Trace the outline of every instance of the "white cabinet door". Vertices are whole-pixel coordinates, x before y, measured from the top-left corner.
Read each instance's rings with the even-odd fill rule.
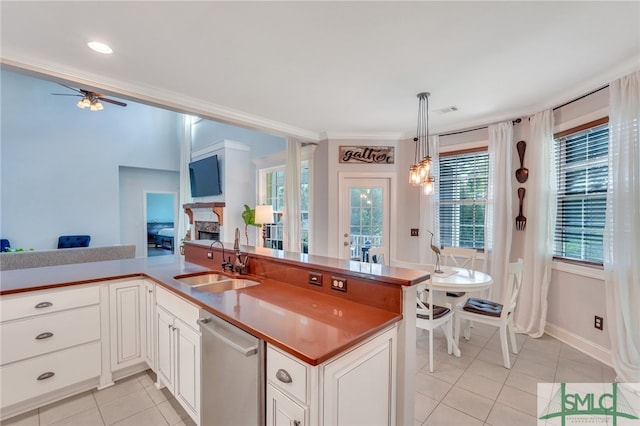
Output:
[[[199,308],[184,300],[156,286],[156,348],[156,372],[160,380],[169,390],[197,424],[200,424],[200,397],[201,345],[199,332],[188,324],[195,323],[199,313]]]
[[[174,317],[163,309],[159,305],[156,310],[157,328],[157,336],[156,340],[157,348],[157,370],[156,372],[161,380],[173,394],[174,384],[174,375],[175,355],[173,333],[173,329]]]
[[[187,411],[191,411],[192,416],[200,412],[199,402],[200,400],[200,335],[178,318],[175,321],[175,328],[174,333],[175,341],[176,363],[176,374],[174,384],[175,390],[174,395]]]
[[[323,369],[323,424],[339,426],[354,425],[390,425],[395,424],[395,403],[396,395],[395,372],[395,340],[396,332],[394,328],[325,365]]]
[[[110,313],[111,335],[111,368],[115,370],[144,361],[143,346],[144,318],[142,314],[142,296],[143,280],[129,280],[114,283],[110,285]]]
[[[301,406],[270,384],[267,384],[267,403],[266,426],[304,426],[308,424],[307,420],[308,408]]]
[[[146,330],[144,335],[145,341],[145,360],[150,368],[155,371],[155,331],[155,283],[144,279],[144,306],[145,310],[144,315],[146,320],[145,325]]]

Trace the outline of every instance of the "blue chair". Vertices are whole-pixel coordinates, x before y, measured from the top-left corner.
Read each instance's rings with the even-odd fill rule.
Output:
[[[0,239],[0,252],[5,252],[9,247],[10,249],[10,243],[8,239]]]
[[[90,242],[91,237],[88,235],[66,235],[64,236],[60,236],[58,240],[58,249],[67,248],[88,247]]]

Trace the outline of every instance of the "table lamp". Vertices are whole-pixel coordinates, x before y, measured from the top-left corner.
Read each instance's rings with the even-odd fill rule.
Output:
[[[273,223],[273,207],[270,205],[258,205],[255,209],[255,214],[254,223],[257,225],[261,225],[262,229],[263,246],[266,246],[266,229],[265,225],[268,224]]]

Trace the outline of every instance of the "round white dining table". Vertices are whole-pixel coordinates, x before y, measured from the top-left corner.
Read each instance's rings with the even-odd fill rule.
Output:
[[[431,275],[431,279],[425,284],[429,290],[429,303],[432,304],[434,296],[438,300],[439,292],[471,292],[483,290],[489,288],[493,283],[493,279],[487,274],[480,271],[458,267],[442,266],[439,273],[433,272],[433,266],[429,271]],[[453,352],[455,356],[460,357],[461,353],[455,341],[453,343]]]
[[[455,292],[467,292],[483,290],[490,287],[493,283],[493,279],[487,274],[483,272],[459,267],[441,266],[442,273],[436,273],[430,270],[431,278],[430,282],[427,284],[428,288],[438,291]]]

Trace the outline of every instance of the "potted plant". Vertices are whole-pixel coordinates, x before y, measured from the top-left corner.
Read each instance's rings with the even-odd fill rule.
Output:
[[[255,223],[255,209],[251,209],[248,205],[244,205],[245,210],[242,213],[242,217],[245,224],[245,230],[246,244],[249,245],[248,230],[249,225],[257,227],[263,226]]]
[[[185,236],[182,240],[181,238],[181,243],[179,248],[180,250],[180,254],[183,255],[185,250],[184,243],[185,240],[190,240],[190,234],[191,230],[189,228],[186,232]]]

